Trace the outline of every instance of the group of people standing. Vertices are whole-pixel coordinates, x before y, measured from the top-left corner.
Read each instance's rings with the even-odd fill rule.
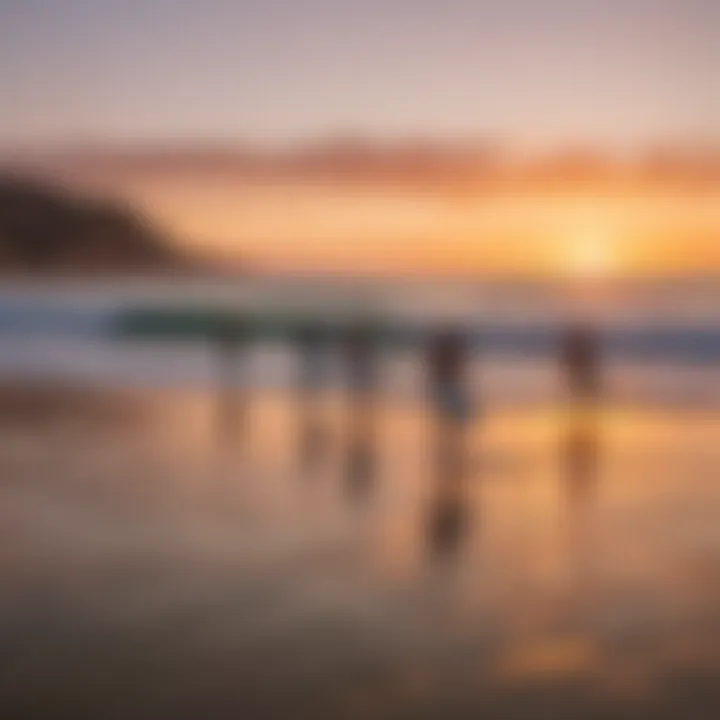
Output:
[[[458,426],[464,425],[479,413],[477,398],[473,397],[470,379],[470,371],[472,352],[467,334],[461,330],[451,329],[441,329],[434,333],[427,344],[426,363],[428,374],[428,391],[432,406],[439,420]],[[596,332],[588,326],[579,325],[568,328],[563,334],[560,341],[560,357],[572,401],[584,404],[597,401],[600,391],[600,347]],[[359,326],[349,331],[344,346],[347,360],[348,382],[351,393],[358,401],[375,389],[377,381],[377,355],[375,351],[371,331]]]
[[[437,428],[437,460],[449,470],[451,464],[462,461],[465,431],[481,412],[479,400],[473,390],[471,374],[473,351],[469,334],[461,329],[445,327],[431,333],[425,345],[425,360],[428,396]],[[334,339],[339,342],[350,411],[348,415],[350,448],[359,448],[371,444],[373,428],[373,398],[379,385],[379,342],[375,329],[369,324],[358,323],[347,328],[343,335]],[[596,332],[590,327],[579,325],[566,329],[560,339],[559,357],[573,407],[586,409],[589,405],[594,406],[600,394],[600,344]],[[308,326],[301,331],[298,337],[304,361],[301,366],[300,388],[305,397],[304,408],[306,437],[304,444],[312,457],[320,431],[316,405],[310,401],[326,378],[327,367],[324,363],[324,339],[319,329]],[[349,452],[350,464],[360,476],[367,463],[362,452]]]
[[[428,397],[438,424],[441,454],[454,455],[450,446],[458,442],[463,430],[480,412],[478,400],[473,393],[470,372],[473,353],[468,334],[461,329],[441,328],[431,334],[426,344],[425,357]],[[375,329],[369,324],[358,323],[350,326],[338,339],[342,351],[350,408],[351,438],[366,438],[371,431],[372,417],[372,398],[379,385],[379,345]],[[560,360],[573,404],[581,408],[595,403],[600,393],[600,349],[596,332],[588,326],[579,325],[568,328],[562,335],[560,343]],[[296,338],[301,354],[299,385],[304,423],[304,444],[313,455],[319,444],[321,424],[313,398],[325,382],[328,370],[325,361],[326,338],[321,327],[308,325],[299,329]],[[238,338],[234,335],[221,343],[221,397],[220,429],[224,436],[240,421],[238,390],[232,379],[237,361]]]
[[[461,329],[446,327],[431,333],[424,346],[428,397],[436,430],[434,451],[431,456],[438,481],[428,520],[427,534],[434,551],[444,554],[452,551],[463,535],[468,505],[464,497],[468,441],[466,431],[482,411],[473,391],[471,373],[473,353],[470,337]],[[375,327],[358,322],[332,338],[339,348],[348,406],[344,457],[347,488],[355,499],[368,494],[373,482],[376,444],[375,398],[380,382],[380,341]],[[567,328],[559,339],[559,362],[573,410],[565,442],[561,450],[570,499],[574,501],[585,496],[594,471],[596,451],[594,426],[576,418],[591,418],[601,391],[601,358],[599,337],[592,328],[580,325]],[[322,327],[308,325],[300,328],[295,338],[301,357],[298,381],[300,421],[300,458],[306,470],[313,471],[327,448],[328,430],[321,404],[316,401],[329,373],[327,348],[328,338]],[[230,381],[222,391],[220,422],[223,436],[232,435],[243,416],[237,406],[238,391]],[[236,345],[229,340],[223,347],[221,368],[226,382],[236,366]]]

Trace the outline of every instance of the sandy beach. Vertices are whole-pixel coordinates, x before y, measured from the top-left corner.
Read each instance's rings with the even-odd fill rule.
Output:
[[[323,453],[309,467],[298,445],[298,407],[287,393],[255,392],[246,432],[220,443],[214,432],[214,398],[204,392],[83,390],[58,387],[4,387],[1,406],[0,597],[0,707],[4,717],[478,717],[517,717],[550,712],[557,717],[678,717],[679,708],[720,709],[720,487],[718,483],[720,418],[717,413],[610,407],[599,417],[592,462],[574,462],[567,418],[555,407],[539,407],[491,412],[471,429],[471,454],[461,477],[442,477],[432,459],[432,423],[421,403],[381,405],[370,477],[360,493],[348,473],[345,413],[340,397],[330,396],[324,409],[329,431]],[[439,538],[434,519],[451,506],[454,531]]]

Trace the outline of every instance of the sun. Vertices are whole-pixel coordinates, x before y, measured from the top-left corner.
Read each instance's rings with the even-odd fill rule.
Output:
[[[564,253],[564,267],[565,273],[569,278],[581,281],[601,280],[607,278],[617,271],[617,257],[611,239],[607,234],[596,228],[585,228],[580,231],[576,231],[568,241]]]

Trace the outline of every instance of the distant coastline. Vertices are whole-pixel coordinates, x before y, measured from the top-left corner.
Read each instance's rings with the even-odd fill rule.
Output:
[[[108,198],[92,198],[49,181],[17,172],[0,171],[0,277],[34,276],[67,276],[122,275],[139,272],[193,274],[209,272],[211,264],[182,252],[175,247],[169,234],[159,228],[149,219],[125,203]]]

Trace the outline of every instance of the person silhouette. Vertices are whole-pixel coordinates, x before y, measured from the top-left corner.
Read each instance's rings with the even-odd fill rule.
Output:
[[[571,396],[575,403],[595,403],[599,398],[601,390],[601,358],[599,338],[595,330],[585,325],[574,325],[567,329],[562,340],[562,357]]]
[[[319,396],[325,377],[325,339],[321,326],[307,323],[299,328],[296,339],[298,345],[300,362],[298,383],[299,387],[299,447],[300,463],[304,471],[313,471],[321,460],[327,445],[327,437],[323,426],[319,404]]]
[[[347,367],[347,375],[351,399],[356,402],[363,402],[376,391],[378,371],[377,339],[375,330],[369,322],[356,322],[349,326],[344,338],[344,350]]]
[[[348,432],[349,442],[346,457],[346,476],[348,493],[355,498],[366,497],[371,488],[375,461],[374,453],[375,415],[374,400],[378,382],[378,359],[375,332],[368,323],[355,323],[349,327],[344,340],[344,350],[347,369],[348,395]]]
[[[575,325],[566,330],[562,345],[562,359],[567,379],[571,402],[571,407],[568,421],[569,425],[563,447],[562,458],[569,504],[574,505],[593,490],[597,473],[598,451],[598,409],[601,392],[601,358],[599,338],[593,329],[584,325]]]
[[[427,358],[428,366],[430,398],[435,412],[437,441],[446,462],[455,462],[452,453],[460,454],[465,452],[463,439],[473,411],[467,380],[468,368],[468,354],[467,339],[461,332],[451,329],[444,329],[436,334],[431,341]]]
[[[451,329],[444,329],[436,334],[431,341],[428,358],[431,387],[436,409],[442,417],[459,424],[469,419],[471,412],[470,398],[467,387],[468,357],[467,340],[461,332]]]
[[[216,367],[217,407],[217,433],[220,441],[224,442],[235,438],[243,418],[243,400],[238,383],[238,376],[240,372],[240,356],[242,348],[242,329],[239,323],[234,322],[223,325],[218,331],[215,337],[217,362]]]

